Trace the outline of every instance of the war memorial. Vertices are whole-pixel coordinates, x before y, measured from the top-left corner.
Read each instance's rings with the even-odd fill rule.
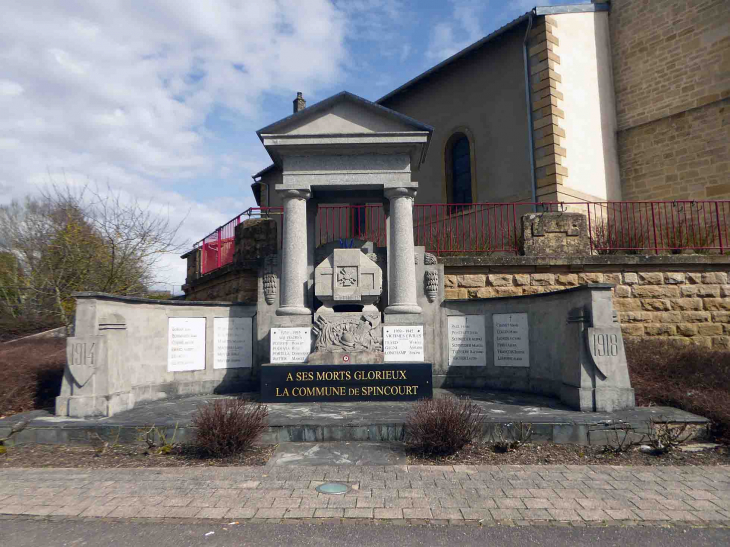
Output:
[[[444,267],[435,256],[413,242],[413,201],[418,189],[419,166],[428,152],[431,127],[348,93],[342,93],[258,131],[263,144],[284,175],[275,190],[284,203],[282,216],[242,223],[237,231],[238,257],[244,252],[246,233],[281,230],[281,248],[243,259],[256,266],[256,303],[184,300],[157,301],[92,293],[78,293],[74,335],[68,339],[68,363],[60,396],[56,399],[56,417],[35,421],[41,434],[60,441],[81,432],[86,424],[108,427],[137,423],[155,401],[182,408],[206,394],[249,393],[273,408],[269,440],[398,440],[408,403],[446,390],[476,398],[488,405],[512,401],[516,414],[494,408],[490,419],[543,421],[545,439],[586,441],[589,429],[608,419],[646,421],[652,411],[636,409],[610,284],[596,283],[543,294],[492,298],[444,299]],[[319,202],[340,203],[354,200],[382,203],[386,214],[387,245],[353,238],[316,245],[314,212]],[[580,246],[580,214],[527,212],[521,220],[529,237],[525,247],[545,245]]]

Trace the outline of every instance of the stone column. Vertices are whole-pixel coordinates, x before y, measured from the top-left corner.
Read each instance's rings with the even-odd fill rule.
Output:
[[[306,304],[307,287],[308,283],[307,274],[308,241],[307,232],[307,201],[311,196],[310,190],[288,189],[280,191],[284,207],[281,275],[280,308],[276,311],[277,315],[310,315],[311,311]]]
[[[416,189],[406,188],[393,188],[384,190],[385,197],[390,201],[390,208],[388,238],[388,305],[385,310],[385,314],[418,314],[423,310],[417,305],[416,286],[413,223],[413,203],[416,193]]]

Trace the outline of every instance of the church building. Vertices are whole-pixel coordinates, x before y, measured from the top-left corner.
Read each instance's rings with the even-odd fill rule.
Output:
[[[537,7],[375,101],[378,105],[433,127],[429,150],[420,171],[417,204],[448,203],[580,202],[726,199],[730,197],[730,7],[723,0],[615,0],[611,2],[595,0],[589,4]],[[275,163],[254,175],[253,192],[260,207],[281,206],[273,187],[282,180],[280,167]],[[331,117],[342,117],[347,106],[339,101],[327,101]],[[294,102],[293,121],[306,106],[301,94]],[[352,133],[373,131],[365,119]]]

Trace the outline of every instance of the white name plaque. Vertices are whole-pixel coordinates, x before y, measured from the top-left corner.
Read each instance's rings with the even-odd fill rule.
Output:
[[[529,352],[528,318],[526,313],[517,313],[513,314],[493,314],[494,342],[494,361],[496,366],[519,367],[530,367]]]
[[[424,361],[423,325],[415,326],[383,326],[383,340],[384,362],[420,362]]]
[[[253,357],[252,328],[253,324],[252,318],[242,317],[220,318],[214,318],[214,369],[220,369],[252,367]]]
[[[485,327],[485,319],[483,315],[467,315],[463,316],[448,316],[449,353],[449,366],[486,366]]]
[[[299,327],[295,328],[272,328],[270,332],[270,363],[302,363],[306,362],[311,350],[311,329],[308,327]]]
[[[206,345],[206,318],[174,318],[170,317],[168,321],[168,372],[175,372],[204,370],[206,365],[205,359]]]

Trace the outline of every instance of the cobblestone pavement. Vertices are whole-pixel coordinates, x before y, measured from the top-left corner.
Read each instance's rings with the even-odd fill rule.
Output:
[[[72,470],[68,469],[7,469],[0,471],[0,515],[130,518],[237,519],[409,519],[413,521],[464,521],[532,523],[542,521],[578,523],[667,522],[730,526],[730,467],[550,466],[440,466],[258,467]],[[338,496],[319,494],[314,488],[325,481],[344,482],[352,487],[347,494]]]

